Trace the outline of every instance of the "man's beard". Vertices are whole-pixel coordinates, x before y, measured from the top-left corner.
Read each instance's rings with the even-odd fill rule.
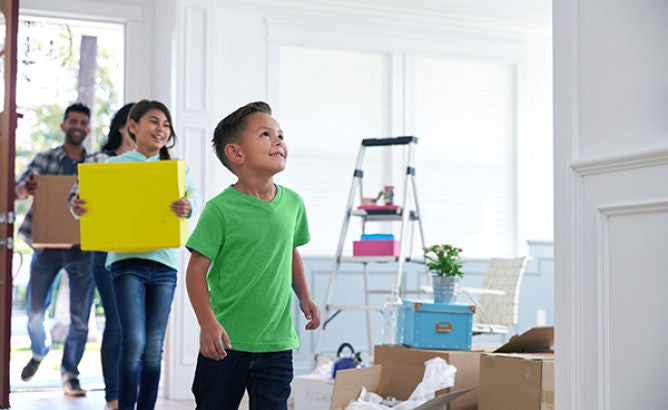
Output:
[[[84,136],[80,138],[81,133],[77,131],[73,132],[67,132],[65,136],[66,136],[66,140],[69,144],[77,146],[81,146],[86,137],[84,134]]]

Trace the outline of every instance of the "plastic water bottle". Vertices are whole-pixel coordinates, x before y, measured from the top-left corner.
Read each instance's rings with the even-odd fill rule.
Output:
[[[382,339],[382,344],[389,345],[394,345],[398,344],[397,327],[399,309],[402,305],[401,300],[397,294],[394,292],[388,296],[382,310],[383,316]]]

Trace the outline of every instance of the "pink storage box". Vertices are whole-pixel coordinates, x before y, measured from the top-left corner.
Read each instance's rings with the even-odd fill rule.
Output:
[[[396,240],[361,240],[353,242],[353,256],[398,256],[400,249],[400,243]]]

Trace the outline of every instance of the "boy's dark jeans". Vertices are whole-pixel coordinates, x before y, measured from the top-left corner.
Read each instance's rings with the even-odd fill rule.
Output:
[[[199,353],[192,389],[198,410],[237,410],[246,389],[248,390],[250,410],[286,410],[288,398],[291,390],[290,385],[293,378],[293,357],[292,350],[263,353],[253,353],[231,350],[227,350],[227,358],[218,361],[206,358]]]

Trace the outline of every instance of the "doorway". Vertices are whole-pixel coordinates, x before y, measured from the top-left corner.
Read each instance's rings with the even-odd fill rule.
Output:
[[[85,144],[89,153],[97,150],[105,142],[111,115],[124,103],[124,26],[120,24],[25,15],[19,15],[17,45],[18,53],[16,99],[17,111],[21,116],[16,131],[16,153],[14,170],[18,178],[36,153],[60,145],[64,139],[59,127],[65,107],[73,102],[82,101],[91,108],[91,132]],[[25,296],[32,250],[17,234],[15,237],[11,316],[10,391],[61,389],[60,362],[62,355],[62,343],[68,324],[67,298],[61,297],[66,286],[61,280],[66,275],[62,272],[53,293],[46,326],[52,337],[52,348],[34,378],[26,382],[20,379],[21,370],[31,357],[30,341],[27,335]],[[99,351],[104,320],[103,309],[96,294],[89,327],[89,340],[79,369],[82,386],[86,389],[103,388]],[[30,199],[15,202],[15,232],[20,225],[31,203]],[[87,81],[82,74],[84,70],[94,74]]]

